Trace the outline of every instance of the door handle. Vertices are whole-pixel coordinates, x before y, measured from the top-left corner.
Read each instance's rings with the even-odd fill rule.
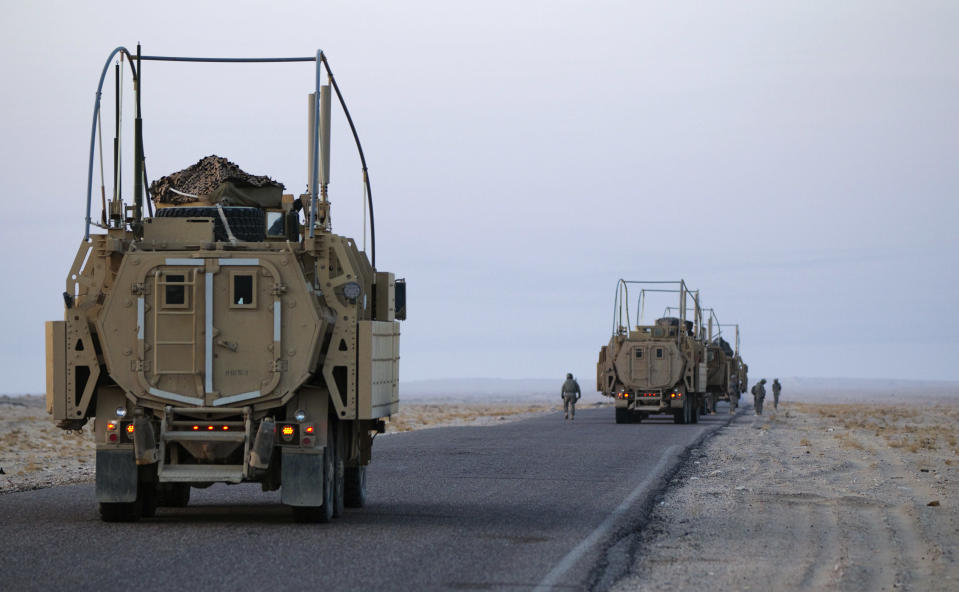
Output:
[[[234,342],[230,342],[222,339],[215,340],[216,345],[226,348],[233,352],[236,352],[238,348],[238,344]]]

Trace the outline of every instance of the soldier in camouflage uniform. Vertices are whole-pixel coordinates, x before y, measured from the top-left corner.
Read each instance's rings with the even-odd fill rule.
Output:
[[[772,384],[772,391],[774,398],[774,409],[778,409],[778,404],[782,387],[777,377]]]
[[[574,420],[575,414],[575,404],[581,396],[581,392],[580,387],[571,373],[568,373],[561,389],[561,397],[564,403],[564,411],[565,419],[570,420]]]
[[[732,415],[738,407],[740,396],[740,385],[738,376],[735,376],[730,386],[729,395],[729,413]]]
[[[763,404],[766,393],[765,388],[766,379],[762,378],[752,389],[752,393],[754,397],[754,406],[756,415],[762,415]]]

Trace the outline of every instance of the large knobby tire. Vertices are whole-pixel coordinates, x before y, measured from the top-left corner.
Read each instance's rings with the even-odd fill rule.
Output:
[[[330,421],[330,429],[335,430],[334,437],[335,446],[334,449],[334,468],[333,491],[333,516],[338,517],[342,515],[344,511],[345,487],[345,464],[343,456],[344,447],[342,429],[338,422]]]
[[[323,470],[324,474],[323,485],[323,504],[319,506],[292,506],[293,514],[295,522],[308,523],[329,523],[332,519],[334,514],[335,468],[334,455],[334,438],[333,429],[327,429],[327,443],[323,455]]]
[[[265,212],[259,208],[231,206],[222,208],[224,214],[234,236],[238,241],[251,242],[263,242],[266,238],[266,223]],[[227,242],[229,238],[217,207],[165,207],[157,210],[156,217],[187,217],[192,218],[205,217],[214,219],[214,241]]]
[[[698,405],[692,405],[691,418],[691,424],[698,424],[701,412],[701,407]]]
[[[141,502],[139,499],[133,502],[107,503],[103,502],[99,503],[99,512],[103,521],[108,522],[134,522],[140,519],[141,513]]]
[[[673,418],[675,424],[684,424],[684,414],[683,409],[677,409],[673,411]]]
[[[160,483],[157,487],[157,501],[159,506],[164,507],[185,507],[189,504],[191,489],[189,483]]]
[[[358,466],[356,467],[346,467],[344,475],[344,501],[346,507],[355,508],[360,508],[366,506],[367,492],[367,466]]]

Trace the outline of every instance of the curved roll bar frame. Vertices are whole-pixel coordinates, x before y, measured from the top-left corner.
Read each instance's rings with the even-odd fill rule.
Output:
[[[139,118],[139,98],[140,88],[138,68],[140,61],[196,62],[209,63],[267,63],[290,62],[315,62],[315,91],[319,98],[322,69],[326,70],[329,81],[334,90],[351,129],[361,162],[370,216],[371,254],[371,264],[375,269],[375,232],[372,195],[367,165],[358,134],[341,92],[336,82],[326,57],[322,50],[317,50],[315,56],[305,57],[243,58],[224,58],[139,55],[139,44],[135,58],[123,45],[115,48],[106,59],[98,84],[93,111],[88,170],[84,242],[88,242],[90,238],[93,169],[97,128],[103,84],[111,62],[118,53],[122,53],[130,62],[136,92]],[[319,149],[319,100],[314,105],[314,127],[312,131],[313,143],[312,183],[310,188],[311,204],[309,219],[309,237],[314,236],[318,199],[317,186]],[[142,223],[142,208],[136,208],[136,223]],[[135,150],[142,142],[142,137],[135,139]],[[143,197],[136,194],[135,198],[139,204]],[[143,163],[134,163],[138,168]]]

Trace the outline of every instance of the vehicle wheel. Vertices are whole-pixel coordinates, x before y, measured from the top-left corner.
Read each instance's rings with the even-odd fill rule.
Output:
[[[366,484],[367,466],[358,466],[356,467],[346,467],[344,477],[345,484],[344,493],[344,499],[346,507],[359,508],[366,506],[367,486]]]
[[[264,211],[256,207],[226,206],[222,210],[230,226],[231,231],[238,241],[255,242],[263,242],[266,237],[266,223]],[[205,217],[214,219],[214,241],[226,242],[229,238],[217,207],[166,207],[158,209],[156,213],[156,217]]]
[[[148,485],[141,482],[138,497],[138,501],[140,504],[140,512],[142,517],[149,518],[155,517],[158,504],[158,493],[155,485]]]
[[[673,418],[675,424],[684,424],[683,409],[678,409],[673,411]]]
[[[682,424],[688,424],[692,423],[692,417],[693,405],[690,398],[688,392],[684,397],[682,412]]]
[[[327,444],[323,456],[324,469],[323,490],[323,504],[319,506],[292,506],[293,514],[295,522],[308,523],[328,523],[333,519],[335,479],[333,429],[327,429]]]
[[[333,506],[333,516],[338,517],[342,515],[344,510],[345,478],[344,472],[345,468],[345,464],[343,458],[343,439],[340,426],[337,423],[330,421],[330,428],[332,429],[336,426],[334,438],[335,445],[334,450]]]
[[[623,424],[630,423],[630,411],[626,408],[615,408],[615,424]]]
[[[701,412],[701,408],[697,405],[693,405],[691,412],[691,423],[698,424]]]
[[[102,520],[106,522],[134,522],[140,519],[141,512],[141,499],[133,502],[107,503],[99,503],[99,510]]]
[[[157,505],[164,507],[186,507],[189,502],[191,490],[190,485],[185,483],[160,483],[157,487]]]
[[[157,466],[153,464],[138,466],[138,478],[137,501],[140,505],[140,511],[141,517],[151,518],[155,516],[158,503],[158,491]]]

